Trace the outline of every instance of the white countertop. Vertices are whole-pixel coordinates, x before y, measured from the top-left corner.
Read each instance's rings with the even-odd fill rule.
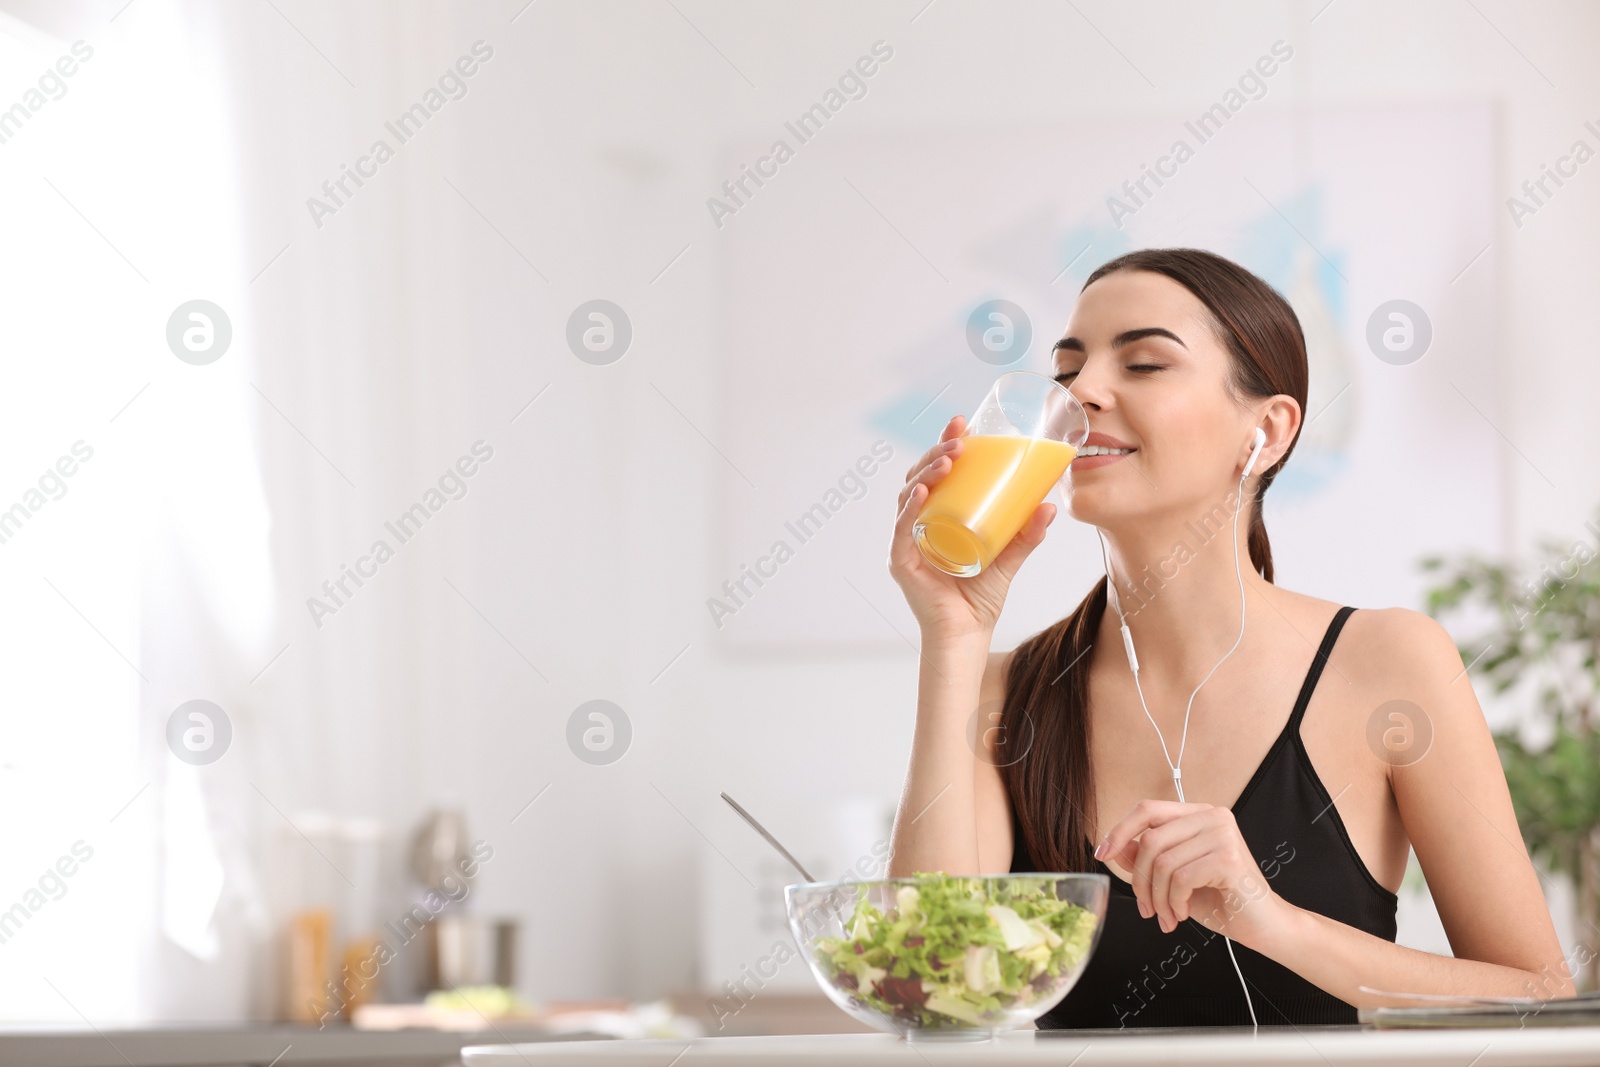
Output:
[[[491,1040],[530,1042],[573,1040],[573,1035],[549,1034],[533,1027],[505,1022],[497,1028],[469,1032],[414,1029],[381,1031],[355,1029],[343,1023],[322,1028],[309,1025],[240,1023],[154,1025],[132,1028],[0,1026],[0,1067],[267,1067],[270,1063],[282,1067],[431,1067],[455,1061],[461,1047]],[[602,1036],[593,1031],[577,1036],[591,1040]]]
[[[464,1067],[540,1067],[571,1064],[583,1067],[686,1067],[700,1063],[777,1067],[822,1064],[844,1067],[883,1064],[959,1067],[981,1064],[1080,1065],[1203,1065],[1278,1064],[1457,1067],[1600,1066],[1600,1027],[1450,1030],[1380,1030],[1355,1027],[1299,1028],[1211,1028],[1108,1031],[1018,1031],[990,1041],[928,1040],[909,1043],[889,1033],[753,1037],[715,1037],[690,1040],[575,1041],[556,1044],[473,1046],[461,1050]]]

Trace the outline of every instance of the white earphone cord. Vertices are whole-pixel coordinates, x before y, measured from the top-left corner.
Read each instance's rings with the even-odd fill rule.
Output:
[[[1186,742],[1188,720],[1194,697],[1219,666],[1232,654],[1242,639],[1245,625],[1245,599],[1237,536],[1237,524],[1243,496],[1243,484],[1254,465],[1264,439],[1264,434],[1259,428],[1256,432],[1256,443],[1240,478],[1240,488],[1234,516],[1233,536],[1236,573],[1241,599],[1240,632],[1233,645],[1213,667],[1192,692],[1186,707],[1183,730],[1177,764],[1173,763],[1161,732],[1145,702],[1138,678],[1138,663],[1131,637],[1111,573],[1111,567],[1103,533],[1096,529],[1100,538],[1108,585],[1119,619],[1122,638],[1141,704],[1161,743],[1164,758],[1169,767],[1179,802],[1185,802],[1179,767]],[[1231,940],[1224,935],[1225,943],[1244,992],[1253,1027],[1259,1028],[1249,991],[1234,953]]]

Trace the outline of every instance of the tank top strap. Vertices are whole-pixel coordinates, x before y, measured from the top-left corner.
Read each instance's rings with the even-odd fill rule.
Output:
[[[1356,609],[1352,606],[1341,606],[1330,623],[1309,669],[1286,727],[1286,734],[1298,734],[1301,721],[1337,638],[1350,614]]]

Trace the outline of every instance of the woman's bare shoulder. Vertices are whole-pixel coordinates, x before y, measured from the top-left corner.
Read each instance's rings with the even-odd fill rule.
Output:
[[[1342,628],[1329,659],[1335,668],[1354,663],[1365,680],[1383,685],[1444,669],[1459,670],[1460,660],[1454,640],[1441,624],[1427,614],[1402,607],[1354,607]],[[1298,630],[1303,639],[1315,645],[1344,603],[1283,589],[1273,599],[1274,611]]]
[[[1343,606],[1354,607],[1341,632],[1338,645],[1378,645],[1398,641],[1408,645],[1417,642],[1437,641],[1441,636],[1448,638],[1448,634],[1438,622],[1426,614],[1402,607],[1361,607],[1280,588],[1277,592],[1275,608],[1287,618],[1300,620],[1304,629],[1323,630]]]
[[[1384,690],[1411,689],[1418,683],[1431,684],[1441,672],[1451,676],[1461,669],[1462,663],[1453,637],[1438,621],[1424,613],[1401,607],[1359,607],[1349,614],[1331,653],[1329,663],[1350,681]],[[1303,636],[1315,641],[1342,605],[1336,602],[1295,594],[1304,623]]]

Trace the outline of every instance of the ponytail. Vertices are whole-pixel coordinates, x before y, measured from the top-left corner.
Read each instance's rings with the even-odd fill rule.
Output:
[[[994,755],[1013,805],[1014,824],[1039,872],[1078,872],[1091,870],[1095,821],[1088,710],[1088,657],[1107,609],[1107,581],[1103,576],[1070,615],[1020,644],[1011,657],[1007,673],[1000,734]]]

